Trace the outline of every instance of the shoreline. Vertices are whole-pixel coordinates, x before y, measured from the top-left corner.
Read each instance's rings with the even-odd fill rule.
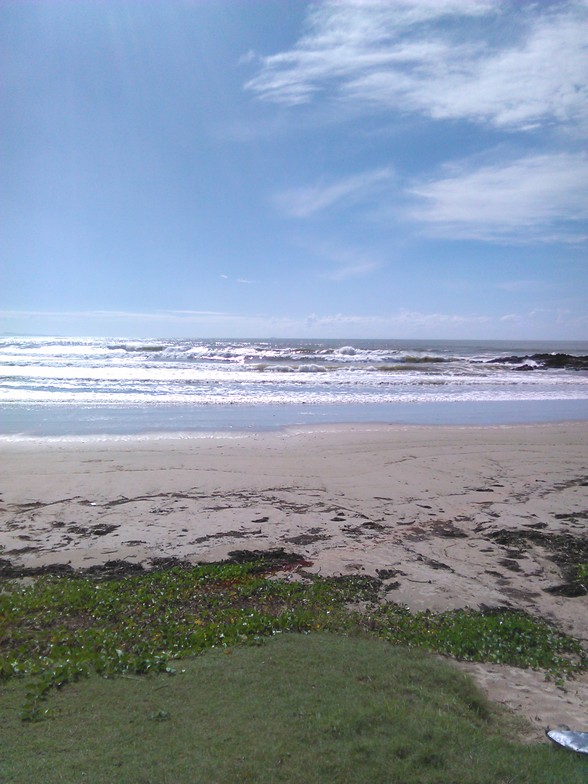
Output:
[[[291,427],[326,427],[331,425],[442,426],[476,426],[540,424],[588,421],[588,399],[554,399],[443,400],[377,403],[328,403],[234,405],[230,404],[208,405],[165,404],[137,405],[120,404],[116,406],[91,405],[36,404],[32,405],[3,403],[0,407],[3,431],[0,435],[0,442],[33,438],[97,438],[101,436],[126,437],[138,436],[163,437],[179,434],[254,433],[278,432]]]
[[[452,423],[438,422],[402,422],[375,420],[286,423],[269,428],[164,430],[148,430],[137,432],[66,433],[51,435],[20,433],[16,434],[0,433],[0,456],[18,452],[85,451],[109,449],[129,452],[134,449],[145,450],[151,447],[169,450],[183,446],[196,448],[211,443],[258,442],[274,446],[281,440],[285,444],[293,439],[309,439],[313,441],[322,438],[367,437],[374,433],[378,439],[387,434],[396,437],[399,433],[416,434],[429,431],[433,434],[465,433],[479,431],[483,433],[491,433],[495,431],[553,431],[558,440],[560,436],[559,429],[563,432],[588,431],[588,418],[569,419],[517,421],[498,421],[473,423],[467,422]]]
[[[569,595],[570,568],[561,553],[586,560],[586,521],[588,517],[588,421],[545,424],[454,426],[340,424],[290,427],[279,431],[192,437],[129,437],[123,440],[35,441],[0,442],[3,469],[0,502],[0,559],[21,568],[64,563],[82,569],[115,560],[148,565],[153,558],[179,558],[193,563],[226,559],[231,551],[281,549],[298,554],[308,564],[303,571],[324,575],[367,574],[382,578],[387,599],[417,611],[506,606],[540,616],[588,644],[588,618],[585,595]],[[487,665],[476,676],[490,693],[502,683],[501,701],[523,700],[520,684],[529,680]],[[546,723],[585,721],[570,703],[571,690],[558,696],[556,686],[535,687],[523,696],[533,705],[547,692],[567,715],[535,711]],[[580,700],[588,698],[588,683],[574,682]],[[287,579],[300,578],[294,570]]]

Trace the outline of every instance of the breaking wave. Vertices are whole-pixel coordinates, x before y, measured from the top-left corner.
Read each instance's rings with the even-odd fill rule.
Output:
[[[69,406],[75,416],[75,406],[142,406],[146,409],[162,405],[185,406],[339,405],[406,404],[471,401],[588,400],[588,344],[504,344],[430,341],[401,341],[171,340],[27,338],[0,338],[0,405],[28,407],[33,410],[55,406]]]

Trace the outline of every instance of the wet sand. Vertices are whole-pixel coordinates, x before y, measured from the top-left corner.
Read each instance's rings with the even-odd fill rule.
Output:
[[[445,427],[346,425],[237,436],[178,437],[4,442],[0,447],[0,561],[5,573],[63,563],[81,569],[119,559],[148,566],[153,559],[173,557],[197,562],[221,560],[236,550],[280,548],[301,555],[306,571],[328,575],[362,573],[381,577],[389,600],[408,605],[412,610],[495,607],[519,608],[546,619],[588,644],[588,598],[576,592],[569,578],[569,563],[582,556],[586,561],[588,504],[588,422],[538,425],[478,427]],[[538,731],[563,722],[577,729],[588,729],[588,681],[573,681],[564,692],[536,673],[485,665],[466,665],[491,696],[534,720]]]

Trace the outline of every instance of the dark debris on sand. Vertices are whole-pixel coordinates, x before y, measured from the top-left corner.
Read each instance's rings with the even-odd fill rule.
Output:
[[[551,534],[541,530],[516,531],[503,529],[488,535],[498,544],[512,549],[510,555],[516,552],[520,555],[532,544],[539,545],[549,552],[548,556],[560,569],[564,582],[544,589],[548,593],[572,598],[588,595],[588,588],[577,577],[578,567],[588,562],[588,536],[574,536],[567,533]]]
[[[193,568],[199,564],[173,557],[162,557],[151,559],[144,563],[119,559],[76,569],[69,563],[46,564],[39,566],[19,566],[4,558],[0,558],[0,579],[16,579],[41,576],[74,577],[88,577],[99,580],[117,579],[138,574],[147,571],[165,571],[175,568]],[[228,558],[221,563],[233,563],[237,564],[250,563],[259,564],[259,571],[280,571],[309,566],[313,564],[300,554],[286,551],[281,548],[266,550],[237,550],[230,552]]]

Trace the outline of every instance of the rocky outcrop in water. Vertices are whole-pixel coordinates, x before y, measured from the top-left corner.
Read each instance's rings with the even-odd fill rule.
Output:
[[[563,353],[538,353],[531,355],[519,356],[515,355],[507,357],[500,357],[488,360],[488,364],[508,364],[519,365],[519,370],[547,369],[561,369],[588,370],[588,356],[576,356]],[[535,364],[528,364],[532,362]]]

